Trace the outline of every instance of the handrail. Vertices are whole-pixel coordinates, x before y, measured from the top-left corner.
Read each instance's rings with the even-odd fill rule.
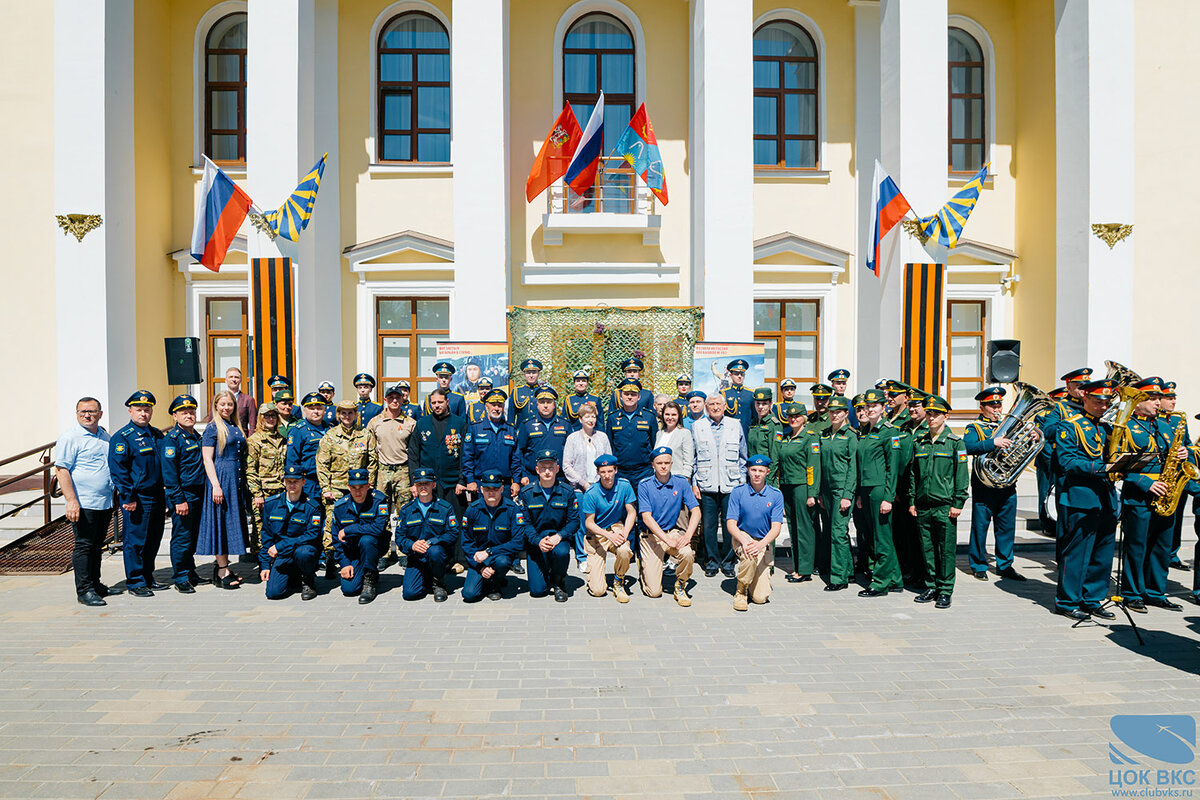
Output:
[[[0,467],[4,466],[28,457],[40,454],[40,465],[0,481],[0,489],[17,483],[42,472],[42,494],[34,499],[0,514],[0,520],[16,514],[39,503],[43,503],[43,524],[48,525],[52,521],[51,510],[51,500],[56,496],[61,496],[54,471],[55,465],[52,457],[55,441],[0,460]]]
[[[546,192],[548,213],[584,214],[589,213],[654,214],[656,198],[623,157],[617,156],[602,156],[594,184],[589,196],[579,198],[579,206],[573,208],[571,204],[572,193],[564,182],[557,182]]]
[[[52,450],[55,446],[56,442],[52,441],[45,444],[33,448],[13,456],[0,460],[0,467],[29,456],[49,450]]]

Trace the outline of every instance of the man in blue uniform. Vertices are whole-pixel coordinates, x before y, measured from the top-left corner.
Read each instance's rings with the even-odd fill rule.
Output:
[[[654,448],[657,431],[657,423],[652,411],[639,406],[642,391],[640,383],[636,379],[626,378],[617,387],[620,399],[620,406],[608,415],[606,432],[617,460],[620,473],[636,486],[642,479],[650,475],[651,452]]]
[[[781,532],[784,513],[784,498],[779,489],[766,483],[772,462],[768,456],[760,454],[747,459],[748,482],[737,487],[731,492],[727,509],[727,529],[734,541],[734,549],[738,559],[736,573],[737,585],[733,606],[736,611],[747,611],[749,600],[758,605],[768,602],[771,591],[768,556],[771,552],[771,546]]]
[[[1178,426],[1182,425],[1183,429],[1181,442],[1184,447],[1191,448],[1193,444],[1187,429],[1186,414],[1176,410],[1177,398],[1176,390],[1177,384],[1171,381],[1163,381],[1160,397],[1158,418],[1167,426],[1173,439]],[[1185,490],[1179,502],[1174,516],[1172,541],[1168,568],[1182,570],[1187,569],[1179,557],[1183,524],[1189,490]]]
[[[672,451],[666,446],[653,449],[653,473],[639,482],[637,492],[638,506],[644,531],[639,542],[639,576],[643,593],[648,597],[661,597],[664,563],[668,557],[676,558],[674,598],[679,606],[688,607],[692,602],[685,588],[694,567],[695,555],[691,543],[700,521],[700,507],[691,486],[683,477],[671,473]],[[684,508],[688,511],[686,524],[682,514]]]
[[[348,494],[338,499],[332,510],[333,552],[343,595],[348,597],[357,594],[359,604],[368,604],[375,599],[377,592],[377,563],[380,554],[386,551],[388,542],[388,499],[383,493],[371,487],[369,471],[360,467],[348,470]]]
[[[527,419],[536,413],[536,393],[541,384],[540,375],[543,367],[542,362],[533,358],[527,358],[521,364],[521,369],[524,380],[523,385],[517,386],[509,400],[506,416],[509,422],[518,428]]]
[[[1068,372],[1059,378],[1065,382],[1065,396],[1058,399],[1055,405],[1038,421],[1046,443],[1043,451],[1048,469],[1048,499],[1041,506],[1042,514],[1055,509],[1063,477],[1058,471],[1057,461],[1053,457],[1053,452],[1058,446],[1058,425],[1070,416],[1084,413],[1082,386],[1091,381],[1092,369],[1083,367]],[[1062,535],[1056,537],[1056,561],[1061,557]],[[1053,519],[1047,519],[1049,531],[1058,531],[1059,526]]]
[[[848,380],[850,376],[850,372],[842,367],[834,370],[827,375],[827,379],[835,396],[847,396]]]
[[[357,403],[358,418],[357,423],[357,429],[364,430],[369,422],[383,410],[382,405],[374,402],[371,397],[377,382],[370,374],[360,373],[354,377],[354,385],[358,394]]]
[[[324,525],[324,508],[317,495],[309,495],[306,490],[306,478],[299,466],[285,466],[283,480],[285,491],[267,499],[263,508],[263,527],[259,554],[260,578],[265,584],[266,599],[283,599],[300,588],[302,601],[316,598],[315,578]]]
[[[598,481],[590,486],[580,503],[585,529],[585,550],[587,554],[587,583],[589,594],[595,597],[604,596],[608,591],[605,566],[608,552],[614,555],[614,577],[612,592],[619,603],[630,602],[624,581],[632,558],[630,537],[636,526],[636,496],[629,482],[624,478],[617,476],[617,459],[612,454],[601,454],[593,462],[597,469]]]
[[[526,549],[528,554],[528,578],[531,597],[541,597],[553,593],[556,602],[566,602],[568,598],[565,583],[571,551],[579,524],[579,511],[574,491],[566,483],[559,480],[559,460],[562,454],[552,449],[544,449],[536,453],[536,482],[526,486],[520,493],[520,499],[525,508],[528,536]]]
[[[566,439],[571,432],[569,423],[562,417],[557,414],[557,393],[551,386],[544,386],[539,389],[536,398],[536,415],[518,426],[518,435],[517,444],[520,455],[522,470],[520,480],[521,486],[528,486],[537,481],[538,477],[537,463],[542,451],[549,450],[554,453],[556,460],[561,461]]]
[[[1088,620],[1094,615],[1107,619],[1115,615],[1100,607],[1107,597],[1115,543],[1114,537],[1117,520],[1117,496],[1113,482],[1109,479],[1104,456],[1110,428],[1100,420],[1115,393],[1115,382],[1111,380],[1086,382],[1081,388],[1083,413],[1069,415],[1056,424],[1055,472],[1058,483],[1060,519],[1059,571],[1055,605],[1058,613],[1078,621]]]
[[[154,394],[140,389],[125,401],[131,421],[112,436],[109,445],[109,465],[111,478],[121,503],[124,532],[123,550],[127,589],[132,596],[151,597],[154,589],[166,589],[165,585],[157,584],[153,576],[155,555],[158,551],[164,528],[164,496],[158,443],[164,434],[150,424],[155,403]]]
[[[487,417],[486,398],[493,388],[492,379],[482,375],[476,384],[479,400],[467,404],[466,417],[467,425],[472,425],[484,421]]]
[[[210,582],[199,578],[195,568],[194,557],[199,529],[205,479],[205,473],[201,448],[201,435],[195,429],[197,402],[194,397],[184,394],[176,397],[168,408],[176,423],[159,441],[160,459],[166,503],[171,512],[172,525],[170,551],[173,573],[172,578],[176,590],[186,594],[195,593],[194,585]]]
[[[730,376],[731,385],[720,392],[726,399],[726,414],[739,420],[743,429],[743,436],[748,437],[754,414],[753,393],[743,385],[748,367],[748,362],[743,359],[736,359],[728,363],[727,370]]]
[[[323,409],[322,423],[324,428],[328,429],[337,425],[335,393],[335,387],[330,381],[323,381],[318,387],[316,392],[324,401],[325,405]]]
[[[500,600],[506,584],[506,576],[529,535],[524,510],[505,494],[502,474],[495,472],[485,472],[478,478],[482,496],[467,507],[462,524],[462,547],[467,555],[468,570],[462,592],[464,602],[479,602],[485,595],[492,601]]]
[[[445,392],[450,415],[466,418],[467,410],[465,398],[462,394],[450,390],[449,386],[452,378],[456,371],[454,366],[449,361],[439,361],[434,365],[433,370],[436,377],[437,387]],[[429,395],[427,395],[422,409],[424,414],[432,414]]]
[[[577,370],[573,375],[574,393],[565,398],[562,405],[562,415],[569,422],[571,432],[577,431],[582,427],[578,417],[579,408],[590,402],[595,404],[597,412],[596,430],[604,430],[604,409],[600,398],[589,391],[590,375],[586,370]]]
[[[470,426],[464,439],[462,463],[462,481],[469,492],[478,493],[478,479],[484,472],[498,472],[507,486],[511,485],[511,491],[514,498],[519,488],[521,472],[517,430],[504,418],[504,405],[508,395],[502,390],[493,388],[485,398],[487,419]]]
[[[687,403],[687,396],[692,390],[693,384],[692,377],[688,374],[682,373],[676,376],[676,383],[677,395],[674,399],[681,407],[686,409]]]
[[[971,478],[972,515],[969,552],[969,564],[975,578],[984,581],[988,579],[988,557],[986,543],[989,525],[994,526],[996,568],[1000,577],[1018,581],[1027,580],[1012,567],[1015,535],[1017,500],[1016,485],[1000,488],[993,488],[982,483],[972,471]],[[995,436],[1001,420],[1003,399],[1007,391],[998,385],[986,388],[974,396],[980,404],[980,416],[967,426],[963,439],[967,454],[976,457],[997,450],[1004,450],[1012,444],[1009,438]]]
[[[317,478],[316,457],[320,442],[326,431],[325,422],[327,407],[323,396],[319,392],[308,393],[303,399],[304,420],[292,427],[287,438],[287,450],[285,460],[285,467],[296,467],[306,480],[304,491],[308,497],[321,498],[321,491]],[[336,423],[336,410],[334,418]]]
[[[644,370],[644,363],[640,358],[632,357],[622,362],[623,379],[614,390],[609,400],[609,415],[624,407],[623,400],[619,397],[622,385],[629,380],[637,381],[638,388],[638,398],[636,404],[636,408],[648,410],[653,414],[654,396],[650,390],[643,387],[641,377]]]
[[[435,602],[444,602],[448,596],[444,583],[444,576],[459,537],[458,519],[451,504],[435,498],[436,476],[428,467],[416,471],[413,478],[417,496],[399,511],[396,526],[396,542],[400,550],[408,556],[403,581],[403,599],[408,600],[420,600],[432,590]]]

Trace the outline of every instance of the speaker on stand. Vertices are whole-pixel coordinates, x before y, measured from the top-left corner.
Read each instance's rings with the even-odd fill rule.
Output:
[[[165,344],[166,362],[168,383],[174,386],[194,385],[202,383],[199,348],[199,337],[169,337],[164,340]]]

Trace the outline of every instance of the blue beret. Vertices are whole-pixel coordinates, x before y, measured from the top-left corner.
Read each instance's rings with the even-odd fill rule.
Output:
[[[348,486],[361,486],[369,484],[369,474],[367,469],[359,468],[348,470]]]
[[[289,379],[283,375],[275,374],[270,377],[268,381],[268,386],[273,388],[280,386],[285,386],[290,387],[291,383]]]
[[[558,464],[559,459],[558,455],[551,449],[541,449],[536,452],[536,461],[539,463],[545,461],[553,461]]]
[[[365,385],[364,384],[374,387],[376,383],[375,379],[370,374],[364,373],[359,373],[353,378],[353,386]]]
[[[133,405],[141,405],[156,406],[156,400],[153,394],[146,390],[138,390],[131,395],[125,403],[126,408]]]
[[[747,371],[749,367],[748,362],[744,359],[736,359],[729,362],[726,368],[729,371]]]
[[[303,406],[320,405],[327,405],[326,401],[323,396],[316,392],[311,392],[304,396],[301,403]]]
[[[414,484],[420,482],[434,482],[436,479],[436,472],[431,468],[424,467],[426,468],[419,468],[414,471],[412,481]]]
[[[193,396],[186,394],[181,394],[172,401],[169,407],[169,413],[175,413],[176,411],[188,409],[195,409],[199,406],[196,400]]]
[[[318,391],[336,391],[335,386],[331,382],[327,381],[322,381],[318,387]]]
[[[617,458],[611,454],[600,454],[594,461],[594,466],[598,468],[611,465],[615,467],[618,463]]]
[[[547,397],[554,400],[558,400],[558,394],[553,388],[547,385],[543,385],[536,390],[536,400],[541,400],[547,398]]]
[[[482,487],[491,488],[496,488],[504,485],[504,476],[499,472],[494,470],[484,471],[478,482]]]
[[[666,446],[661,446],[654,449],[651,454],[652,461],[661,456],[672,456],[673,452],[671,448]]]
[[[631,378],[625,378],[618,383],[618,390],[631,389],[640,392],[642,388],[642,384],[637,379]]]
[[[707,399],[706,394],[702,391],[698,390],[694,390],[687,393],[684,397],[689,400],[695,397],[699,397],[702,399]]]
[[[634,370],[638,370],[640,371],[644,369],[644,364],[642,360],[635,357],[631,357],[622,362],[621,367],[622,371]]]
[[[746,462],[748,467],[760,466],[763,467],[769,467],[771,463],[771,459],[767,455],[758,454],[749,457]]]
[[[436,363],[433,367],[433,371],[435,375],[454,374],[456,371],[455,367],[449,362],[444,360]]]
[[[850,372],[845,369],[837,369],[828,374],[827,380],[832,381],[839,380],[837,381],[848,380],[850,376]]]
[[[521,371],[533,370],[537,370],[539,371],[543,369],[543,365],[539,360],[532,358],[526,358],[521,364]]]
[[[305,480],[306,478],[304,471],[300,465],[290,465],[285,467],[284,473],[283,475],[284,479],[290,479]]]

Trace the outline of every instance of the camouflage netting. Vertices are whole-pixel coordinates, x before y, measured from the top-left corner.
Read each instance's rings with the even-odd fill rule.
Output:
[[[698,308],[668,308],[654,307],[639,309],[605,308],[584,309],[568,308],[545,309],[515,308],[508,312],[510,337],[510,361],[514,386],[523,382],[518,367],[525,358],[536,358],[544,365],[542,380],[557,389],[561,395],[572,391],[572,374],[579,369],[588,369],[591,375],[591,392],[606,400],[622,377],[621,362],[632,356],[640,357],[646,366],[642,379],[644,388],[674,396],[676,375],[691,372],[694,346],[698,340],[703,312]]]

